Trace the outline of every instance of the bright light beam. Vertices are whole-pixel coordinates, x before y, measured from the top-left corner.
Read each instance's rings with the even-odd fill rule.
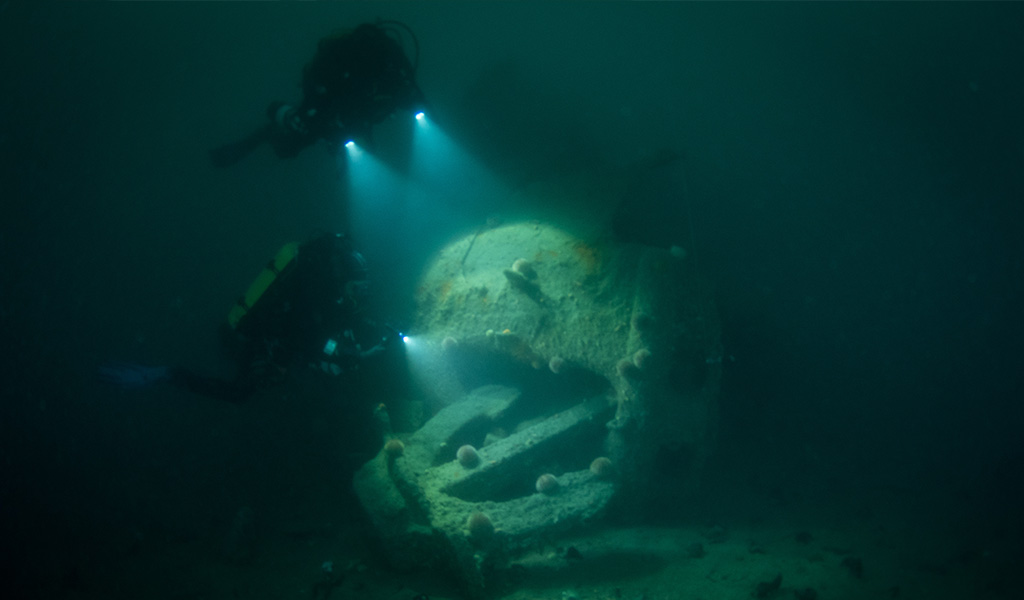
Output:
[[[407,367],[410,378],[417,389],[430,390],[435,397],[429,401],[431,410],[438,410],[443,407],[434,403],[438,401],[449,401],[464,394],[457,391],[461,385],[458,376],[460,366],[457,356],[450,351],[446,351],[438,341],[421,335],[412,335],[404,348]]]
[[[410,177],[433,191],[449,198],[461,196],[458,200],[467,202],[469,206],[477,206],[491,194],[502,193],[506,189],[489,170],[465,151],[428,117],[423,113],[417,113],[413,144],[412,163],[410,167]]]
[[[338,159],[348,161],[344,170],[348,184],[347,199],[351,232],[368,244],[380,236],[390,223],[392,227],[400,211],[401,204],[406,193],[404,179],[357,142],[350,141],[345,144],[345,154]]]

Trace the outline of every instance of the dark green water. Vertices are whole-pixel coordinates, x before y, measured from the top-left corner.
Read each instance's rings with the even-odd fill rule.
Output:
[[[278,246],[321,229],[348,230],[354,201],[345,170],[320,145],[287,162],[262,149],[227,171],[208,166],[207,151],[258,126],[271,99],[298,100],[300,72],[319,38],[341,27],[380,17],[403,20],[416,32],[422,51],[418,80],[438,119],[467,152],[512,188],[563,174],[585,177],[623,170],[669,150],[677,159],[634,180],[618,233],[645,244],[686,246],[716,291],[730,361],[723,384],[720,447],[708,486],[717,493],[752,493],[815,504],[877,488],[954,498],[935,511],[936,522],[956,521],[989,542],[1021,533],[1024,454],[1021,447],[1021,208],[1024,166],[1024,7],[1014,3],[887,4],[717,3],[560,4],[6,3],[0,12],[0,340],[0,499],[4,544],[25,577],[11,580],[42,597],[101,597],[117,586],[95,565],[221,534],[241,506],[254,506],[263,522],[278,523],[299,513],[326,514],[351,501],[346,477],[377,444],[365,431],[375,402],[399,392],[369,377],[340,390],[316,378],[294,382],[245,406],[223,406],[169,390],[127,393],[98,386],[91,373],[106,359],[178,364],[219,373],[229,369],[216,333],[229,307]],[[353,231],[371,264],[380,311],[408,321],[418,272],[445,240],[475,228],[490,214],[531,218],[533,210],[505,198],[460,198],[457,173],[448,195],[428,194]],[[380,153],[398,172],[413,159],[403,125],[390,123],[379,132]],[[543,217],[590,220],[588,206],[544,207]]]

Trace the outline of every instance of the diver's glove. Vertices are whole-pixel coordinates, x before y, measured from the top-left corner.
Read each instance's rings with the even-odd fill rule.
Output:
[[[138,364],[121,362],[110,362],[98,368],[98,378],[105,383],[128,389],[133,389],[147,387],[158,382],[168,380],[171,375],[171,368],[166,366],[147,366]]]

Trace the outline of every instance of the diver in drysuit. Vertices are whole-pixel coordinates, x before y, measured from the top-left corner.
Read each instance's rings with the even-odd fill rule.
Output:
[[[297,105],[274,101],[267,109],[268,122],[241,140],[211,150],[211,162],[218,167],[226,167],[236,163],[263,144],[268,143],[280,158],[292,158],[318,140],[325,140],[333,152],[350,139],[369,140],[374,126],[399,110],[421,110],[424,104],[423,96],[415,80],[418,46],[412,32],[404,25],[391,21],[378,21],[335,33],[320,40],[315,57],[304,67],[302,80],[303,100]],[[411,62],[400,44],[401,32],[408,33],[416,50]]]
[[[303,243],[286,244],[229,312],[226,340],[237,362],[236,376],[231,380],[212,377],[177,366],[151,366],[129,363],[110,363],[99,368],[102,381],[127,388],[142,388],[163,382],[194,393],[231,402],[243,402],[255,392],[282,383],[295,365],[306,365],[334,376],[356,369],[366,359],[400,347],[400,333],[367,317],[368,278],[365,260],[344,235],[327,233]]]

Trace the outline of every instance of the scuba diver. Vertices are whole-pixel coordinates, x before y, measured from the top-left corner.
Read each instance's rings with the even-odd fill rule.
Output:
[[[114,363],[105,365],[99,370],[100,380],[126,388],[140,388],[163,382],[187,391],[232,402],[243,402],[255,392],[282,382],[291,366],[303,362],[330,375],[338,375],[356,368],[364,359],[381,354],[396,346],[401,337],[395,330],[377,324],[365,315],[368,280],[365,260],[345,235],[326,233],[303,243],[287,243],[263,270],[229,312],[225,338],[239,365],[234,380],[224,380],[177,367]]]
[[[414,78],[419,55],[418,42],[408,26],[394,21],[361,24],[352,30],[343,30],[321,39],[314,57],[304,68],[302,81],[303,99],[298,106],[274,101],[267,109],[268,123],[241,140],[218,147],[211,152],[212,163],[218,167],[226,167],[238,162],[262,144],[269,143],[279,158],[292,158],[319,139],[327,141],[332,151],[336,151],[343,143],[355,138],[370,140],[373,126],[399,110],[417,110],[423,107],[423,96]],[[413,61],[408,60],[400,42],[403,30],[411,38],[414,49]]]

